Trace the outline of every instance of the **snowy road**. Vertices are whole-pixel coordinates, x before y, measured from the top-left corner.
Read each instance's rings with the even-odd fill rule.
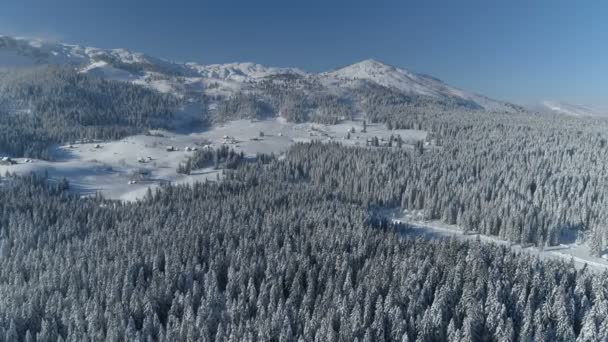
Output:
[[[588,246],[573,244],[547,247],[542,250],[536,247],[524,247],[519,244],[513,244],[497,237],[478,234],[464,234],[458,226],[445,224],[438,221],[429,221],[421,222],[397,218],[392,218],[392,223],[403,223],[411,228],[403,231],[404,236],[409,237],[421,237],[429,239],[444,239],[455,238],[461,240],[479,240],[486,243],[493,243],[506,246],[510,246],[511,250],[522,253],[526,253],[544,258],[568,261],[572,260],[578,268],[582,268],[585,264],[593,270],[600,272],[608,269],[608,262],[602,258],[590,256]]]

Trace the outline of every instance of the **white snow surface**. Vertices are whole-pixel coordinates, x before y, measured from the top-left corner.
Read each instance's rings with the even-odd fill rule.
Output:
[[[608,110],[596,108],[590,106],[578,104],[573,104],[557,101],[546,100],[541,103],[541,109],[549,110],[549,111],[561,114],[577,117],[591,117],[608,116]]]

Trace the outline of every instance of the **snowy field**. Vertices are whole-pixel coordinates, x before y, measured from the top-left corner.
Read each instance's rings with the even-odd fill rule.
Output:
[[[444,239],[455,238],[461,240],[474,240],[478,239],[483,242],[509,246],[514,251],[525,253],[548,259],[557,259],[567,261],[572,260],[577,267],[581,268],[585,265],[596,271],[600,272],[608,270],[608,261],[602,258],[591,256],[589,248],[586,244],[567,243],[540,249],[536,247],[525,247],[519,244],[515,244],[502,240],[498,237],[478,234],[464,234],[461,228],[456,225],[450,225],[436,220],[430,221],[422,220],[419,212],[409,212],[406,210],[402,212],[387,210],[384,214],[388,217],[395,223],[404,223],[411,227],[403,232],[404,236],[411,238],[421,237],[427,239]]]
[[[177,166],[194,152],[186,149],[202,149],[206,146],[217,147],[226,144],[235,150],[251,157],[259,153],[272,153],[279,155],[287,150],[289,146],[297,142],[307,142],[315,140],[326,142],[337,141],[350,146],[366,146],[366,139],[374,136],[387,139],[391,134],[400,135],[407,145],[426,138],[426,132],[414,130],[388,130],[382,125],[368,124],[366,133],[361,133],[363,123],[350,121],[336,125],[304,124],[287,123],[279,119],[252,122],[247,120],[235,121],[204,131],[177,133],[165,131],[152,131],[150,135],[136,135],[117,141],[97,142],[58,146],[52,149],[53,162],[37,160],[16,159],[17,165],[0,165],[0,174],[4,175],[8,171],[22,175],[32,172],[48,172],[51,179],[60,180],[64,178],[69,180],[73,190],[78,191],[82,196],[94,195],[97,191],[110,199],[135,200],[145,195],[149,187],[154,188],[163,183],[170,182],[175,184],[209,180],[216,180],[222,171],[210,168],[194,171],[190,176],[176,173]],[[355,131],[348,140],[344,138],[352,127]],[[169,146],[173,147],[175,151],[166,151]]]

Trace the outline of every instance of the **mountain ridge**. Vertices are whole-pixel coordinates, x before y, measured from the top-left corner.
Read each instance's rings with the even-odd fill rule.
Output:
[[[435,77],[417,73],[381,62],[375,59],[369,59],[329,71],[316,73],[307,72],[297,68],[284,68],[268,66],[250,62],[240,62],[208,65],[192,62],[175,62],[122,48],[112,49],[103,49],[78,45],[44,41],[40,39],[0,36],[0,67],[29,66],[51,64],[72,65],[80,71],[108,79],[126,81],[147,86],[166,93],[171,93],[183,97],[193,93],[200,92],[214,96],[228,96],[239,92],[251,85],[279,75],[288,75],[292,77],[301,77],[324,85],[331,92],[353,89],[362,86],[362,82],[368,82],[409,95],[427,96],[439,99],[454,99],[475,104],[488,111],[519,111],[518,107],[509,103],[493,99],[451,86]]]

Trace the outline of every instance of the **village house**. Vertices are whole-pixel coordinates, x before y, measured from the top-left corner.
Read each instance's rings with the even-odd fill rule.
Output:
[[[2,157],[0,160],[0,165],[12,165],[16,164],[16,161],[15,161],[9,157]]]

